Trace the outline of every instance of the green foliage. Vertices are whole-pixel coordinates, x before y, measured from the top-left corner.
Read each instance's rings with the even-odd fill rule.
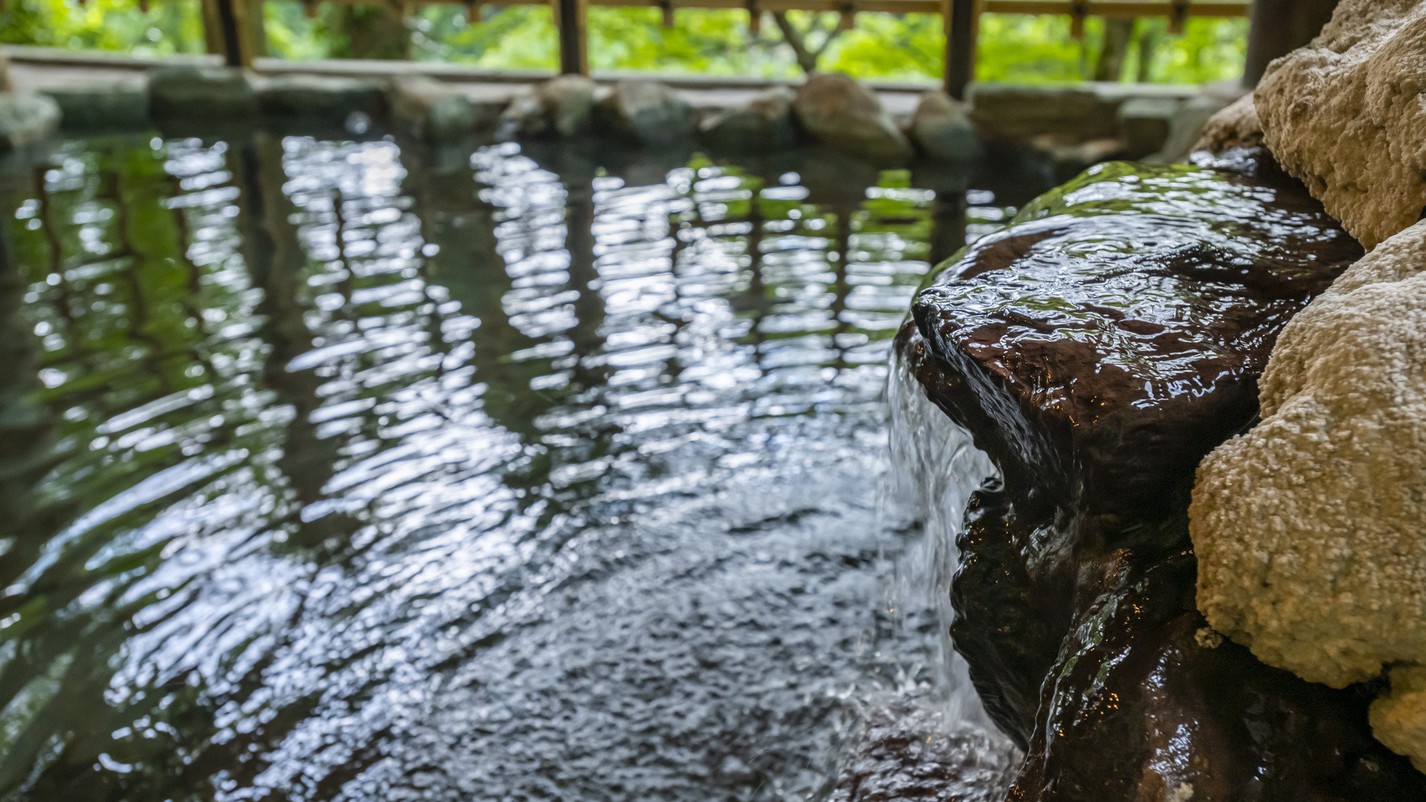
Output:
[[[802,72],[769,15],[756,37],[750,31],[748,13],[737,10],[680,10],[673,28],[664,28],[658,9],[593,7],[589,13],[590,55],[595,71],[795,78]],[[0,14],[0,41],[154,55],[202,52],[203,36],[196,0],[155,0],[149,13],[138,12],[133,0],[91,0],[85,7],[72,0],[12,0]],[[482,20],[472,25],[463,5],[428,5],[406,22],[411,58],[491,69],[549,71],[557,66],[557,35],[549,6],[482,7]],[[1057,16],[986,15],[981,18],[977,78],[987,82],[1044,83],[1080,81],[1089,75],[1103,41],[1103,21],[1089,19],[1083,39],[1072,39],[1068,17]],[[834,35],[818,66],[864,78],[934,82],[941,74],[944,59],[942,21],[935,15],[866,13],[857,15],[854,29]],[[1246,20],[1190,20],[1181,35],[1169,35],[1165,19],[1138,20],[1123,77],[1158,82],[1195,84],[1237,77],[1244,59]],[[298,2],[267,2],[263,10],[270,54],[294,60],[379,55],[377,44],[361,43],[363,10],[326,4],[312,20]],[[788,16],[798,29],[815,31],[808,44],[817,47],[835,26],[835,14],[793,13]]]
[[[72,0],[10,0],[0,11],[0,43],[39,45],[72,49],[122,51],[142,55],[163,55],[204,52],[204,39],[199,5],[195,1],[156,0],[147,12],[141,11],[133,0],[91,0],[83,6]]]

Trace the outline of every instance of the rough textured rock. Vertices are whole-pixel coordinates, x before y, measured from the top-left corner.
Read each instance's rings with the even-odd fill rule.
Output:
[[[169,120],[190,123],[256,123],[259,110],[256,90],[250,75],[244,71],[223,67],[167,66],[153,70],[149,84],[150,110],[153,117],[161,121]]]
[[[1401,668],[1426,664],[1426,389],[1426,223],[1418,224],[1388,240],[1350,269],[1284,330],[1262,380],[1262,422],[1252,431],[1223,445],[1202,463],[1192,505],[1193,539],[1201,561],[1198,604],[1215,628],[1249,647],[1262,661],[1336,688],[1378,676],[1385,666],[1393,666],[1393,696],[1376,714],[1395,733],[1426,730],[1426,718],[1411,723],[1408,712],[1424,712],[1419,690],[1400,691]],[[1397,736],[1383,740],[1426,746],[1421,738]],[[1426,749],[1412,755],[1426,765]]]
[[[49,97],[37,94],[0,92],[0,153],[29,148],[46,141],[58,131],[61,121],[60,106]]]
[[[469,99],[454,88],[437,80],[423,76],[405,76],[393,80],[388,89],[388,102],[392,125],[398,131],[416,139],[435,142],[448,141],[471,135],[476,123],[476,113]]]
[[[984,149],[963,105],[942,91],[932,90],[923,94],[912,116],[909,128],[910,137],[920,151],[933,159],[954,162],[967,162],[979,160],[983,155]]]
[[[1426,667],[1414,665],[1392,669],[1390,673],[1390,692],[1373,703],[1369,714],[1374,733],[1379,740],[1397,753],[1409,756],[1418,770],[1426,772]]]
[[[1197,151],[1207,151],[1211,153],[1220,153],[1233,148],[1257,147],[1263,145],[1263,132],[1252,95],[1245,95],[1209,117],[1193,149]]]
[[[561,75],[537,86],[530,92],[515,98],[502,116],[502,121],[514,135],[522,137],[536,137],[554,135],[566,137],[586,134],[590,129],[597,88],[596,83],[587,77],[576,75]]]
[[[675,90],[659,82],[643,80],[626,80],[615,84],[609,93],[596,104],[594,112],[595,125],[601,133],[618,138],[628,138],[646,146],[667,146],[686,142],[694,131],[693,110]]]
[[[1312,43],[1271,64],[1254,94],[1269,148],[1289,172],[1301,178],[1334,216],[1369,249],[1419,220],[1426,209],[1426,32],[1426,5],[1412,0],[1342,0],[1331,21]]]
[[[714,149],[731,152],[761,152],[788,148],[796,145],[797,135],[792,109],[795,93],[790,87],[778,86],[768,89],[744,105],[716,113],[702,122],[699,127],[699,139]]]
[[[841,73],[824,73],[811,76],[797,91],[794,108],[798,121],[811,138],[834,149],[883,165],[903,164],[913,156],[910,143],[873,93]]]
[[[1360,247],[1262,153],[1235,152],[1204,167],[1107,165],[1025,208],[1008,229],[968,247],[918,295],[898,349],[933,401],[967,429],[1001,474],[975,494],[958,544],[962,560],[952,585],[955,642],[992,717],[1027,750],[1008,798],[1028,801],[1405,799],[1426,797],[1426,779],[1371,737],[1364,689],[1333,690],[1264,665],[1243,647],[1216,636],[1194,606],[1195,561],[1189,538],[1187,509],[1195,465],[1205,453],[1252,421],[1256,412],[1256,379],[1283,324],[1360,254]]]

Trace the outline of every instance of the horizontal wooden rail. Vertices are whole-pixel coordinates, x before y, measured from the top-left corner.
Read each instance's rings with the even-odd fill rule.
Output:
[[[768,13],[789,11],[896,13],[945,14],[946,0],[584,0],[585,5],[593,7],[645,8],[681,10],[755,10]],[[1174,3],[1143,0],[1100,0],[1084,3],[1078,13],[1093,17],[1173,17],[1179,15]],[[981,0],[979,13],[1075,16],[1077,4],[1068,0]],[[1182,16],[1193,18],[1226,18],[1247,16],[1251,2],[1195,2],[1182,5]],[[480,5],[494,7],[544,5],[559,5],[557,0],[487,0]],[[403,0],[405,6],[448,5],[470,5],[469,0]],[[320,0],[323,4],[346,5],[367,5],[374,0]]]

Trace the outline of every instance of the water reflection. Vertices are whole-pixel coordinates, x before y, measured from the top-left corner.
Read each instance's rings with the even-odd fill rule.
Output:
[[[838,741],[868,691],[919,680],[919,646],[887,626],[879,603],[886,559],[899,547],[877,516],[867,479],[884,469],[879,405],[888,342],[931,256],[994,227],[1004,212],[987,192],[916,189],[906,174],[864,175],[820,157],[741,169],[702,161],[615,164],[587,153],[496,146],[475,151],[401,152],[394,143],[259,137],[250,141],[106,141],[63,147],[43,170],[0,177],[0,527],[0,796],[26,800],[262,800],[803,798],[824,788]]]

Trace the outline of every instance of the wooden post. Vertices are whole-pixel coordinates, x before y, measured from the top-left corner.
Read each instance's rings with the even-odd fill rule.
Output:
[[[556,8],[560,50],[560,70],[562,74],[589,75],[586,27],[587,0],[556,0]]]
[[[1251,8],[1246,60],[1243,85],[1250,88],[1256,85],[1271,61],[1309,42],[1330,18],[1338,0],[1254,0]]]
[[[946,0],[944,25],[946,37],[945,70],[945,91],[954,98],[964,101],[967,87],[974,77],[978,0]]]
[[[249,15],[260,11],[260,4],[249,0],[201,0],[205,31],[205,39],[209,52],[223,55],[225,65],[231,67],[252,68],[255,49],[254,32]]]
[[[12,84],[9,72],[9,60],[7,55],[0,51],[0,93],[12,91]]]

